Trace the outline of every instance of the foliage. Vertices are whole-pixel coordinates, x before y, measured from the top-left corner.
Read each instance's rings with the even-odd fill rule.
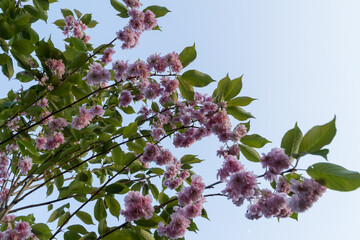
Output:
[[[202,88],[217,81],[206,73],[193,69],[185,69],[197,56],[195,45],[185,47],[181,54],[171,53],[164,56],[154,54],[146,60],[139,60],[133,63],[112,59],[115,46],[120,41],[122,49],[130,49],[136,46],[142,33],[148,30],[158,30],[157,20],[170,12],[167,8],[155,5],[143,6],[136,0],[110,1],[118,16],[129,20],[129,24],[119,31],[115,39],[99,46],[93,46],[85,28],[94,28],[98,23],[90,13],[82,14],[79,10],[60,9],[64,18],[53,22],[65,35],[65,52],[58,49],[50,38],[42,40],[32,26],[37,21],[47,21],[49,6],[56,0],[37,0],[29,1],[1,0],[0,5],[0,40],[1,46],[0,63],[4,77],[33,85],[16,93],[11,90],[5,98],[0,99],[0,175],[1,183],[0,204],[1,239],[9,239],[12,233],[22,239],[52,239],[56,237],[66,239],[167,239],[183,238],[185,230],[197,232],[196,217],[208,218],[203,205],[205,198],[215,196],[227,197],[237,205],[249,202],[246,218],[255,219],[263,216],[280,218],[287,217],[298,219],[298,213],[308,210],[327,188],[339,191],[351,191],[360,187],[360,174],[327,162],[315,163],[306,170],[311,180],[296,167],[304,155],[317,155],[327,159],[328,150],[324,147],[330,144],[336,133],[335,118],[327,124],[314,127],[304,134],[297,125],[286,133],[281,142],[281,148],[273,148],[270,153],[261,157],[257,150],[272,142],[256,133],[250,133],[250,120],[254,116],[245,109],[255,98],[241,95],[243,76],[232,79],[227,75],[219,81],[211,97],[198,93],[195,88]],[[195,155],[173,156],[169,150],[162,145],[165,139],[172,139],[174,147],[185,148],[211,134],[215,135],[223,145],[217,153],[225,161],[216,176],[221,180],[206,186],[192,168],[194,164],[206,164]],[[57,228],[51,230],[47,224],[37,222],[33,215],[23,216],[21,210],[48,205],[49,216],[48,223],[57,222]],[[57,200],[32,204],[19,208],[17,204],[26,202],[27,197],[46,187],[47,196],[58,194]],[[245,169],[246,160],[260,164],[266,173],[257,175]],[[226,184],[222,192],[205,195],[205,191],[219,184]],[[271,183],[273,190],[259,188],[257,178],[263,178]],[[116,226],[108,226],[107,219],[109,215],[125,220]],[[89,203],[95,209],[90,214],[82,209]],[[89,232],[86,226],[96,224],[98,231]],[[75,201],[80,203],[80,207],[70,211],[70,207]],[[239,122],[233,129],[230,122],[230,116]],[[72,224],[73,218],[78,218],[84,225]],[[64,203],[61,207],[54,209],[52,203]],[[107,66],[112,61],[112,68]]]

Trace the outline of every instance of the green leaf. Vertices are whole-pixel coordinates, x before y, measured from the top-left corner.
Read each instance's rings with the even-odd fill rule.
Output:
[[[178,76],[179,84],[179,89],[181,94],[186,100],[193,101],[194,99],[194,91],[193,86],[189,84],[189,83],[182,79],[182,77]]]
[[[181,78],[192,86],[199,87],[204,87],[211,83],[215,81],[208,75],[199,71],[195,70],[188,70],[188,71],[182,74]]]
[[[105,198],[105,202],[107,206],[109,209],[110,213],[114,216],[119,219],[120,211],[121,210],[119,202],[113,197],[108,195],[106,195]]]
[[[271,142],[257,134],[252,134],[254,135],[246,135],[241,138],[240,141],[244,144],[250,147],[258,148],[262,148],[265,144],[270,143],[272,143]]]
[[[228,93],[228,89],[230,85],[231,81],[228,75],[228,73],[224,78],[219,81],[217,87],[214,91],[212,95],[212,97],[216,103],[220,102],[224,100],[224,96],[227,91]]]
[[[93,20],[91,20],[87,25],[88,28],[93,28],[99,23],[97,21]]]
[[[136,122],[132,122],[134,123],[130,123],[127,127],[124,128],[123,134],[123,138],[129,138],[137,133],[137,124]]]
[[[68,15],[74,16],[74,15],[71,10],[67,9],[61,9],[61,12],[64,18],[66,18],[66,16],[70,16]]]
[[[40,240],[46,240],[50,239],[52,235],[51,232],[51,231],[47,225],[43,223],[39,223],[31,226],[31,230],[39,239]]]
[[[197,55],[197,53],[195,47],[195,42],[193,46],[190,46],[183,49],[183,51],[179,54],[179,58],[182,64],[183,68],[184,68],[190,64],[190,63],[194,61]]]
[[[48,17],[46,12],[36,8],[33,6],[29,5],[25,5],[24,8],[30,15],[37,19],[40,19],[45,21],[46,22]]]
[[[31,40],[23,39],[19,39],[15,41],[14,41],[12,45],[11,45],[13,49],[17,51],[17,52],[22,54],[29,55],[33,50],[34,52],[34,45],[29,41]]]
[[[88,233],[88,231],[81,225],[77,224],[75,225],[69,226],[68,229],[73,232],[82,234],[84,235]]]
[[[77,18],[80,18],[82,15],[82,13],[76,9],[74,9],[75,15],[76,13]]]
[[[302,141],[299,148],[299,152],[309,153],[312,154],[313,152],[317,152],[321,150],[321,148],[329,144],[330,144],[336,133],[336,129],[335,124],[336,117],[334,117],[334,119],[328,123],[324,125],[314,127],[307,132],[302,140]]]
[[[7,21],[2,20],[0,23],[0,37],[6,39],[10,39],[14,36],[15,32],[15,28],[14,25],[10,25]]]
[[[203,161],[203,160],[196,158],[197,155],[184,155],[180,160],[182,164],[190,164],[199,163]]]
[[[70,40],[71,43],[74,48],[78,50],[86,52],[87,51],[87,47],[83,40],[79,39],[80,38],[71,37]]]
[[[249,105],[252,101],[256,100],[256,99],[249,97],[243,96],[241,97],[237,97],[232,99],[227,102],[227,106],[245,106]]]
[[[246,111],[242,108],[238,106],[230,106],[226,108],[227,112],[231,115],[236,119],[242,121],[246,120],[250,118],[254,118],[251,113]]]
[[[301,142],[303,138],[303,135],[300,129],[298,128],[297,123],[296,123],[294,128],[285,133],[284,137],[282,139],[281,144],[281,148],[283,148],[288,156],[292,156],[294,154],[298,153],[298,152],[300,145]]]
[[[144,9],[143,12],[147,12],[145,11],[148,10],[152,11],[155,15],[156,19],[157,18],[164,16],[169,12],[171,11],[169,10],[165,7],[155,5],[151,5],[153,6],[150,6]]]
[[[159,223],[164,221],[162,217],[154,215],[155,216],[153,216],[149,219],[147,219],[147,220],[143,218],[139,220],[135,221],[135,223],[139,226],[151,228],[156,228],[158,224]]]
[[[327,163],[317,163],[307,168],[307,173],[318,182],[323,185],[330,189],[340,191],[351,191],[355,190],[360,187],[360,172],[350,171],[341,166],[335,164]]]
[[[59,218],[60,217],[65,213],[64,208],[66,206],[63,206],[59,208],[54,211],[53,212],[50,216],[47,222],[52,222]]]
[[[95,219],[99,221],[99,223],[102,219],[106,218],[107,215],[104,202],[102,199],[98,199],[94,207],[94,215]]]
[[[89,24],[92,18],[92,14],[85,14],[81,19],[82,22],[87,25],[88,24]]]
[[[49,10],[49,4],[48,0],[33,0],[34,4],[38,9],[45,10]]]
[[[57,227],[59,227],[66,222],[69,218],[70,217],[70,213],[68,212],[67,212],[59,218],[58,222]]]
[[[127,186],[124,184],[117,182],[115,183],[108,185],[110,186],[105,187],[105,192],[109,193],[110,194],[124,194],[128,192],[129,190],[128,186]]]
[[[76,214],[76,216],[86,224],[91,225],[93,225],[94,224],[92,219],[91,215],[87,213],[82,211],[78,211]]]
[[[60,19],[56,20],[53,24],[54,24],[59,27],[63,27],[66,26],[65,21],[64,19]]]
[[[73,60],[69,67],[71,68],[75,68],[80,67],[84,65],[88,59],[88,55],[86,53],[82,52],[83,53],[78,53],[74,59]]]
[[[248,146],[241,144],[239,144],[241,153],[250,161],[255,162],[260,162],[260,156],[258,152],[252,148]]]
[[[114,9],[115,9],[121,13],[126,12],[126,14],[128,10],[125,5],[124,5],[118,1],[116,0],[110,0],[110,2]]]
[[[9,81],[10,80],[14,73],[13,64],[12,60],[10,57],[8,62],[7,60],[7,63],[3,65],[2,66],[2,71],[5,76],[8,77]]]
[[[240,92],[242,88],[242,79],[243,75],[238,78],[232,80],[229,87],[227,92],[224,95],[224,100],[228,100],[233,98],[237,96]]]

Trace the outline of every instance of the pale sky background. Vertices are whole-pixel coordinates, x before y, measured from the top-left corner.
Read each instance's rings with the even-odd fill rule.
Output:
[[[114,48],[117,52],[115,59],[131,60],[144,59],[155,51],[164,54],[174,51],[179,52],[185,47],[196,43],[198,58],[186,69],[196,69],[206,73],[218,81],[228,73],[232,79],[244,74],[242,95],[259,99],[246,108],[257,118],[251,121],[251,133],[257,133],[273,141],[259,152],[268,152],[272,147],[279,147],[283,134],[297,123],[304,133],[312,127],[329,122],[336,113],[337,119],[337,134],[330,147],[329,161],[351,170],[360,171],[360,163],[358,151],[360,143],[360,133],[358,104],[360,103],[360,86],[359,82],[360,70],[360,2],[355,0],[225,0],[221,1],[203,0],[143,0],[144,6],[159,4],[165,6],[173,12],[158,20],[163,32],[155,31],[143,33],[138,47],[130,51],[122,51],[119,44]],[[251,221],[245,218],[246,206],[237,207],[224,198],[209,198],[205,206],[211,221],[200,218],[194,219],[200,230],[197,234],[190,233],[185,236],[189,240],[228,239],[271,239],[288,238],[293,240],[308,239],[356,239],[360,234],[358,219],[360,212],[360,190],[354,192],[344,193],[328,190],[312,208],[299,216],[299,222],[289,219],[282,219],[279,224],[276,219],[263,219]],[[118,17],[107,0],[63,0],[51,5],[49,24],[60,18],[60,8],[75,8],[84,13],[93,13],[93,18],[100,23],[96,28],[87,31],[95,45],[109,42],[114,38],[115,32],[123,28],[126,21]],[[194,169],[205,178],[206,185],[216,181],[216,171],[223,162],[214,155],[220,145],[213,138],[195,144],[193,148],[177,150],[178,154],[196,153],[205,161]],[[45,38],[52,34],[52,39],[63,39],[61,32],[53,25],[46,26],[42,22],[36,26]],[[302,158],[300,166],[304,168],[323,159],[315,156]],[[19,89],[15,81],[8,81],[3,78],[2,97],[10,88]],[[259,174],[263,172],[259,164],[251,163],[243,159],[245,166]],[[48,216],[46,208],[39,208],[32,210]],[[206,89],[210,94],[217,85],[212,84]],[[59,41],[55,41],[56,46],[63,48],[63,44]],[[108,222],[111,227],[117,222]],[[216,192],[220,188],[208,192]]]

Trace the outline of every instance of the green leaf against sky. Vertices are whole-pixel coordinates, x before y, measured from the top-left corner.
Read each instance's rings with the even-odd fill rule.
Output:
[[[197,55],[197,53],[195,47],[195,42],[193,46],[189,46],[183,49],[181,53],[179,55],[179,60],[181,61],[183,68],[184,68],[190,64],[190,63],[194,61]]]
[[[307,173],[313,178],[320,183],[330,189],[340,191],[351,191],[355,190],[360,187],[360,172],[350,171],[341,166],[331,163],[323,162],[321,163],[317,163],[311,166],[307,169]]]
[[[298,152],[301,153],[307,154],[312,154],[319,155],[317,153],[325,146],[331,143],[336,133],[336,129],[335,124],[336,117],[334,117],[334,119],[328,123],[323,125],[317,126],[314,127],[307,132],[303,138],[300,144],[300,146]]]
[[[197,87],[204,87],[211,83],[215,81],[208,75],[199,71],[195,70],[189,70],[184,73],[183,73],[181,77],[184,81],[188,83],[192,86]]]
[[[300,144],[303,138],[303,135],[301,131],[298,127],[296,123],[295,125],[296,126],[292,129],[286,132],[281,142],[281,148],[283,148],[288,156],[292,156],[292,154],[297,154],[300,146]]]

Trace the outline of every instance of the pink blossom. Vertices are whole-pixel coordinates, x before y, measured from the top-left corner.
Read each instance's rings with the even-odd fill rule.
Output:
[[[124,42],[122,46],[122,49],[127,49],[134,48],[138,43],[139,38],[141,33],[139,32],[137,32],[130,27],[128,26],[127,26],[121,31],[117,32],[117,38],[122,41]]]
[[[139,0],[123,0],[127,7],[134,8],[138,8],[142,5]]]
[[[228,199],[232,199],[234,203],[244,198],[249,199],[255,195],[257,187],[256,175],[250,172],[246,171],[241,171],[236,173],[235,173],[230,176],[230,180],[227,183],[226,187],[222,192],[223,194],[227,194]]]
[[[43,108],[47,107],[48,105],[48,100],[46,98],[42,98],[44,99],[39,100],[37,104],[39,106]]]
[[[48,150],[52,150],[58,148],[64,141],[64,137],[62,133],[58,132],[55,132],[53,136],[49,137],[47,137],[47,141],[45,145],[45,148]]]
[[[66,119],[62,118],[58,118],[53,120],[48,123],[49,128],[53,131],[58,130],[63,130],[64,128],[64,127],[68,126],[68,123]]]
[[[117,81],[124,80],[125,80],[125,73],[128,67],[128,62],[117,60],[112,64],[112,68],[116,74],[115,79],[119,80]]]
[[[44,137],[37,137],[35,140],[36,146],[39,150],[43,150],[45,149],[45,145],[47,141],[48,140]]]
[[[167,66],[166,60],[159,55],[161,54],[152,54],[154,55],[149,56],[147,60],[147,63],[149,70],[155,69],[157,73],[163,73],[165,70]]]
[[[53,75],[57,75],[59,79],[61,79],[65,72],[65,66],[62,60],[62,59],[57,60],[55,59],[49,59],[45,62],[48,67],[49,67],[52,72]]]
[[[168,225],[164,226],[163,222],[159,223],[157,231],[160,236],[166,236],[172,239],[180,238],[184,236],[186,230],[190,225],[191,221],[180,212],[175,212],[170,215],[171,219],[171,221]]]
[[[14,229],[18,234],[19,239],[28,239],[31,235],[32,234],[30,226],[28,222],[20,222],[22,221],[15,223],[15,227]]]
[[[0,190],[0,202],[2,203],[6,198],[9,192],[9,189],[7,188],[3,188],[1,192]]]
[[[155,14],[151,11],[150,10],[146,10],[144,20],[144,24],[145,30],[150,30],[157,26],[157,19],[155,18]],[[181,67],[182,69],[182,66],[180,62]]]
[[[313,179],[306,179],[302,182],[292,179],[291,180],[291,185],[290,190],[294,193],[291,198],[289,202],[289,205],[293,212],[303,212],[305,211],[313,205],[313,203],[317,201],[319,197],[321,197],[324,192],[326,191],[326,187],[323,186],[317,182]]]
[[[96,105],[90,110],[90,114],[93,118],[95,115],[102,116],[105,112],[106,111],[102,109],[104,108],[100,105]]]
[[[202,194],[205,189],[205,185],[202,180],[202,177],[200,176],[193,175],[192,178],[192,182],[190,186],[191,187],[184,187],[178,194],[178,201],[180,205],[188,205],[192,203],[192,202],[196,202],[200,200],[202,196]]]
[[[87,80],[89,85],[93,86],[94,85],[107,83],[110,80],[111,76],[110,72],[104,68],[102,67],[100,63],[95,62],[89,67],[89,71],[87,74],[83,79],[85,79]]]
[[[140,162],[147,163],[153,161],[155,161],[158,156],[160,153],[160,151],[157,145],[153,144],[151,144],[147,143],[146,148],[145,146],[143,154],[140,159],[142,161]]]
[[[121,215],[125,216],[127,222],[128,221],[132,221],[141,219],[143,216],[146,220],[152,217],[154,210],[154,209],[151,205],[152,199],[150,195],[143,196],[138,192],[130,191],[125,197],[124,199],[125,203],[125,210],[121,210]]]
[[[182,65],[179,59],[179,55],[177,53],[173,52],[166,55],[165,58],[167,62],[168,66],[170,66],[170,67],[172,71],[177,73],[181,72],[182,68]]]
[[[22,175],[27,175],[28,172],[31,168],[33,164],[32,163],[32,159],[29,157],[25,157],[21,159],[19,163],[19,168]]]
[[[158,155],[157,155],[155,159],[156,163],[156,164],[161,165],[171,164],[174,160],[175,159],[174,157],[168,149],[162,149]]]
[[[119,99],[119,106],[123,107],[127,107],[130,104],[134,97],[129,91],[125,90],[121,92],[121,95]]]
[[[101,59],[101,62],[105,64],[105,65],[111,62],[112,62],[112,55],[116,52],[112,49],[114,48],[107,48],[104,52],[104,54]]]
[[[288,169],[290,166],[290,160],[289,156],[286,155],[283,149],[279,148],[273,148],[267,155],[263,154],[263,158],[262,156],[261,161],[263,168],[264,168],[268,167],[272,174],[280,174],[282,170]]]

